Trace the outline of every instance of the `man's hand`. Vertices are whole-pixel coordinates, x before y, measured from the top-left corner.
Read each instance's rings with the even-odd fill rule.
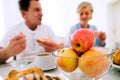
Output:
[[[7,48],[6,48],[10,56],[13,56],[23,51],[26,47],[26,40],[25,36],[21,33],[20,34],[16,36],[11,39]]]
[[[38,40],[36,41],[40,44],[39,45],[44,47],[46,52],[52,52],[53,51],[64,47],[64,43],[62,43],[58,44],[51,40],[45,39],[43,40]]]

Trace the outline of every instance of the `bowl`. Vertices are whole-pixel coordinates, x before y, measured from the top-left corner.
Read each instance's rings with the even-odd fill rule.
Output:
[[[96,79],[95,80],[100,78],[108,72],[112,63],[112,61],[110,53],[111,50],[106,48],[98,47],[94,47],[96,48],[93,48],[87,51],[80,56],[78,56],[77,52],[73,51],[75,50],[70,48],[65,48],[57,50],[54,52],[53,53],[54,58],[55,56],[55,61],[58,68],[62,74],[69,78],[69,80],[92,80]]]
[[[118,65],[113,62],[112,63],[112,67],[120,71],[120,65]]]
[[[118,69],[116,70],[120,70],[120,49],[115,49],[113,53],[115,54],[113,54],[113,58],[112,61],[113,59],[112,63],[112,67]]]

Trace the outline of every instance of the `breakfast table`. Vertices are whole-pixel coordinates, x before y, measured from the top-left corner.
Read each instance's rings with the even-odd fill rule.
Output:
[[[10,64],[6,64],[0,65],[0,80],[4,80],[4,79],[8,74],[11,70],[23,70],[28,68],[35,67],[31,62],[30,64],[26,65],[15,65],[11,64],[13,65]],[[111,67],[107,73],[108,74],[106,74],[101,78],[98,80],[120,80],[120,70],[117,69],[113,67]],[[54,68],[56,69],[46,70],[44,71],[45,75],[55,76],[59,76],[60,77],[64,80],[69,80],[68,77],[67,77],[61,73],[59,69],[58,68]]]

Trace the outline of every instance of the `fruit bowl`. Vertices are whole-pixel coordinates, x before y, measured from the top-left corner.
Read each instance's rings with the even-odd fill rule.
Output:
[[[111,64],[112,62],[111,56],[113,55],[110,55],[110,49],[108,49],[100,47],[95,47],[97,48],[93,48],[89,50],[84,53],[81,54],[83,55],[78,56],[78,54],[71,48],[65,48],[57,50],[53,52],[53,56],[55,57],[55,61],[61,73],[69,78],[69,80],[96,80],[98,79],[108,72]]]

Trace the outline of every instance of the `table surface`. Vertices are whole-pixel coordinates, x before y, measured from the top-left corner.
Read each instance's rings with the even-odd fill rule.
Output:
[[[4,78],[6,77],[11,70],[21,70],[26,69],[32,67],[34,67],[32,63],[26,66],[22,66],[18,65],[14,66],[9,66],[11,65],[7,64],[0,65],[0,80],[2,80],[1,77]],[[120,70],[117,69],[112,67],[107,74],[103,76],[100,80],[120,80]],[[64,80],[69,80],[66,76],[62,75],[62,74],[57,67],[56,69],[55,69],[44,71],[45,75],[59,76],[64,77]]]

